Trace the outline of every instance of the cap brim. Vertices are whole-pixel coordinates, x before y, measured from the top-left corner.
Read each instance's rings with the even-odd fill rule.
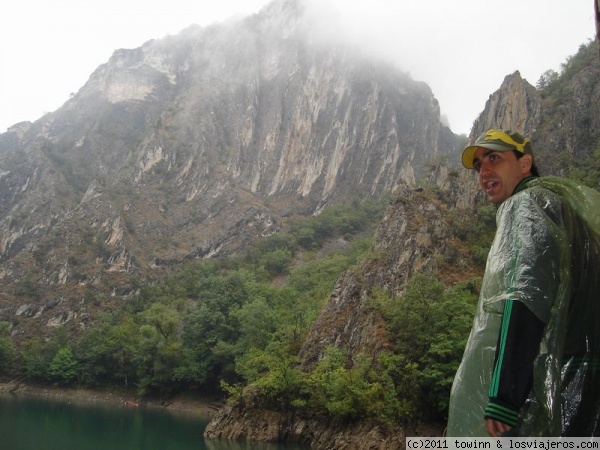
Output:
[[[469,146],[464,149],[462,155],[462,160],[463,166],[469,169],[474,169],[474,154],[478,148],[485,148],[490,150],[499,151],[510,151],[515,150],[512,146],[498,144],[492,143],[484,143],[476,145]]]
[[[474,154],[478,147],[479,146],[469,146],[464,149],[462,155],[462,165],[468,169],[472,169],[474,168],[473,164]]]

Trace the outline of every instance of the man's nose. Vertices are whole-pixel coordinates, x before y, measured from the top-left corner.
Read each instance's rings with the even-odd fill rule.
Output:
[[[479,174],[481,175],[490,171],[490,165],[487,161],[483,160],[480,163],[479,170]]]

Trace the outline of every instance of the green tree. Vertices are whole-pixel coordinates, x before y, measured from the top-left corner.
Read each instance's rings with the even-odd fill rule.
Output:
[[[297,241],[300,246],[304,248],[309,250],[313,249],[318,248],[318,244],[315,237],[315,230],[312,228],[306,226],[299,229],[297,233]]]
[[[266,270],[270,276],[274,276],[285,273],[287,272],[292,261],[292,254],[290,250],[281,248],[269,252],[261,256],[259,263]]]
[[[439,281],[434,278],[418,274],[407,283],[404,294],[399,298],[389,298],[383,294],[379,300],[382,310],[387,322],[387,326],[395,341],[395,352],[403,358],[403,365],[414,364],[420,398],[419,403],[423,405],[422,410],[430,412],[434,418],[442,418],[446,411],[451,385],[463,352],[471,325],[474,309],[477,299],[477,283],[473,281],[446,289]]]
[[[75,352],[83,365],[82,371],[85,382],[94,384],[113,383],[122,383],[127,387],[136,382],[137,378],[140,346],[139,327],[134,321],[132,317],[127,316],[120,319],[114,325],[111,319],[107,319],[97,327],[88,331],[78,343]]]
[[[17,352],[10,336],[8,332],[9,328],[9,322],[0,322],[0,375],[12,375],[16,369],[16,364]]]
[[[551,69],[548,69],[541,75],[536,84],[536,88],[539,89],[543,89],[550,85],[551,84],[555,83],[559,78],[559,74],[555,71]]]
[[[39,340],[33,339],[28,341],[21,352],[22,366],[23,373],[26,378],[36,381],[44,381],[48,379],[48,366],[50,362],[49,355],[45,352],[43,347]]]
[[[64,347],[59,349],[50,363],[49,370],[49,374],[52,379],[59,384],[63,385],[67,385],[79,377],[80,369],[80,365],[74,356],[70,347]]]
[[[182,342],[185,349],[183,360],[176,372],[176,379],[199,384],[204,384],[216,378],[219,373],[218,360],[214,352],[216,345],[222,341],[231,342],[231,332],[227,314],[212,305],[204,303],[199,304],[186,315],[183,327]]]
[[[174,381],[177,380],[176,371],[180,364],[183,357],[183,353],[180,341],[172,338],[165,338],[156,326],[146,324],[141,326],[139,330],[140,338],[140,350],[138,354],[138,371],[139,385],[142,390],[147,391],[169,392],[174,390],[178,387]]]
[[[161,303],[153,303],[148,309],[140,313],[139,316],[142,322],[155,327],[162,337],[167,340],[175,336],[180,322],[180,314],[176,309]]]
[[[263,298],[259,298],[254,301],[246,303],[238,309],[232,312],[232,316],[238,324],[238,330],[240,334],[237,340],[243,345],[241,350],[245,350],[252,347],[261,349],[265,349],[270,340],[272,335],[276,330],[280,319],[273,308]]]
[[[57,328],[50,339],[44,345],[37,339],[33,339],[25,344],[21,352],[22,367],[23,373],[27,378],[36,381],[53,381],[53,377],[49,371],[49,367],[53,359],[60,349],[69,346],[67,331],[63,328]]]
[[[570,170],[569,177],[586,185],[595,189],[600,189],[600,146],[599,144],[591,155],[583,155],[573,161],[573,166]]]
[[[385,352],[379,355],[378,362],[382,370],[381,377],[384,388],[384,401],[377,413],[378,417],[382,419],[384,423],[398,423],[403,421],[407,421],[418,415],[418,411],[421,405],[420,400],[420,393],[417,388],[419,385],[419,372],[417,363],[408,361],[404,355],[395,354],[390,352]]]
[[[329,347],[315,368],[310,374],[304,388],[308,395],[308,403],[313,411],[318,411],[342,420],[356,420],[368,417],[373,418],[377,417],[383,422],[391,424],[405,417],[410,411],[405,402],[401,397],[387,367],[383,370],[375,364],[374,360],[369,356],[362,354],[357,355],[353,361],[348,360],[341,348]],[[403,381],[409,381],[409,377],[405,376]],[[389,356],[387,362],[389,364]]]
[[[297,357],[277,351],[277,346],[264,350],[252,348],[239,359],[237,365],[238,373],[242,374],[244,378],[259,390],[271,407],[279,408],[285,410],[291,410],[296,399],[300,398],[300,393],[306,376],[297,366]]]
[[[211,274],[196,282],[196,305],[187,310],[183,319],[182,341],[184,357],[176,372],[176,378],[185,382],[216,385],[219,377],[229,377],[233,375],[235,357],[239,350],[238,340],[241,332],[236,313],[244,304],[250,301],[256,283],[252,274],[244,270],[238,270],[223,274]]]
[[[181,320],[179,312],[172,307],[161,303],[153,303],[149,308],[137,315],[142,323],[139,329],[140,345],[137,355],[138,367],[138,376],[140,387],[145,390],[151,390],[170,391],[176,387],[173,381],[177,379],[176,372],[184,356],[180,338],[178,331]]]

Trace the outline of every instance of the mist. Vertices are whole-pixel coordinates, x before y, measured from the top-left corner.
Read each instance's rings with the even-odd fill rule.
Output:
[[[498,89],[506,76],[517,71],[534,86],[542,74],[550,69],[560,72],[562,63],[595,35],[593,2],[581,0],[566,2],[559,0],[507,0],[503,1],[469,0],[450,2],[441,0],[419,1],[402,0],[398,1],[372,0],[368,2],[347,0],[307,0],[311,16],[320,17],[324,23],[330,23],[324,35],[356,47],[367,54],[384,59],[410,75],[413,79],[427,83],[440,103],[441,113],[455,133],[468,134],[474,121],[483,109],[489,96]]]
[[[562,63],[595,35],[594,10],[590,0],[493,0],[464,0],[460,2],[399,0],[307,0],[307,15],[319,20],[319,32],[315,39],[344,42],[393,64],[416,80],[427,82],[440,104],[441,109],[454,133],[468,133],[474,120],[483,109],[488,96],[499,88],[505,76],[517,70],[532,84],[548,69],[559,71]],[[29,0],[8,4],[0,17],[0,54],[5,62],[0,77],[0,132],[20,121],[35,121],[43,114],[57,109],[84,85],[91,73],[119,48],[135,48],[150,40],[177,33],[193,24],[205,25],[258,12],[269,0],[172,1],[92,0],[77,3],[72,0]]]

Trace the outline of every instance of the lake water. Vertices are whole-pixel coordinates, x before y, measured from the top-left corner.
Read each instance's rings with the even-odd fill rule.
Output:
[[[208,421],[193,415],[183,414],[148,408],[131,408],[112,405],[80,404],[73,404],[33,398],[2,396],[0,400],[0,449],[5,450],[190,450],[300,450],[307,448],[289,444],[250,443],[215,440],[204,440],[203,433]]]

